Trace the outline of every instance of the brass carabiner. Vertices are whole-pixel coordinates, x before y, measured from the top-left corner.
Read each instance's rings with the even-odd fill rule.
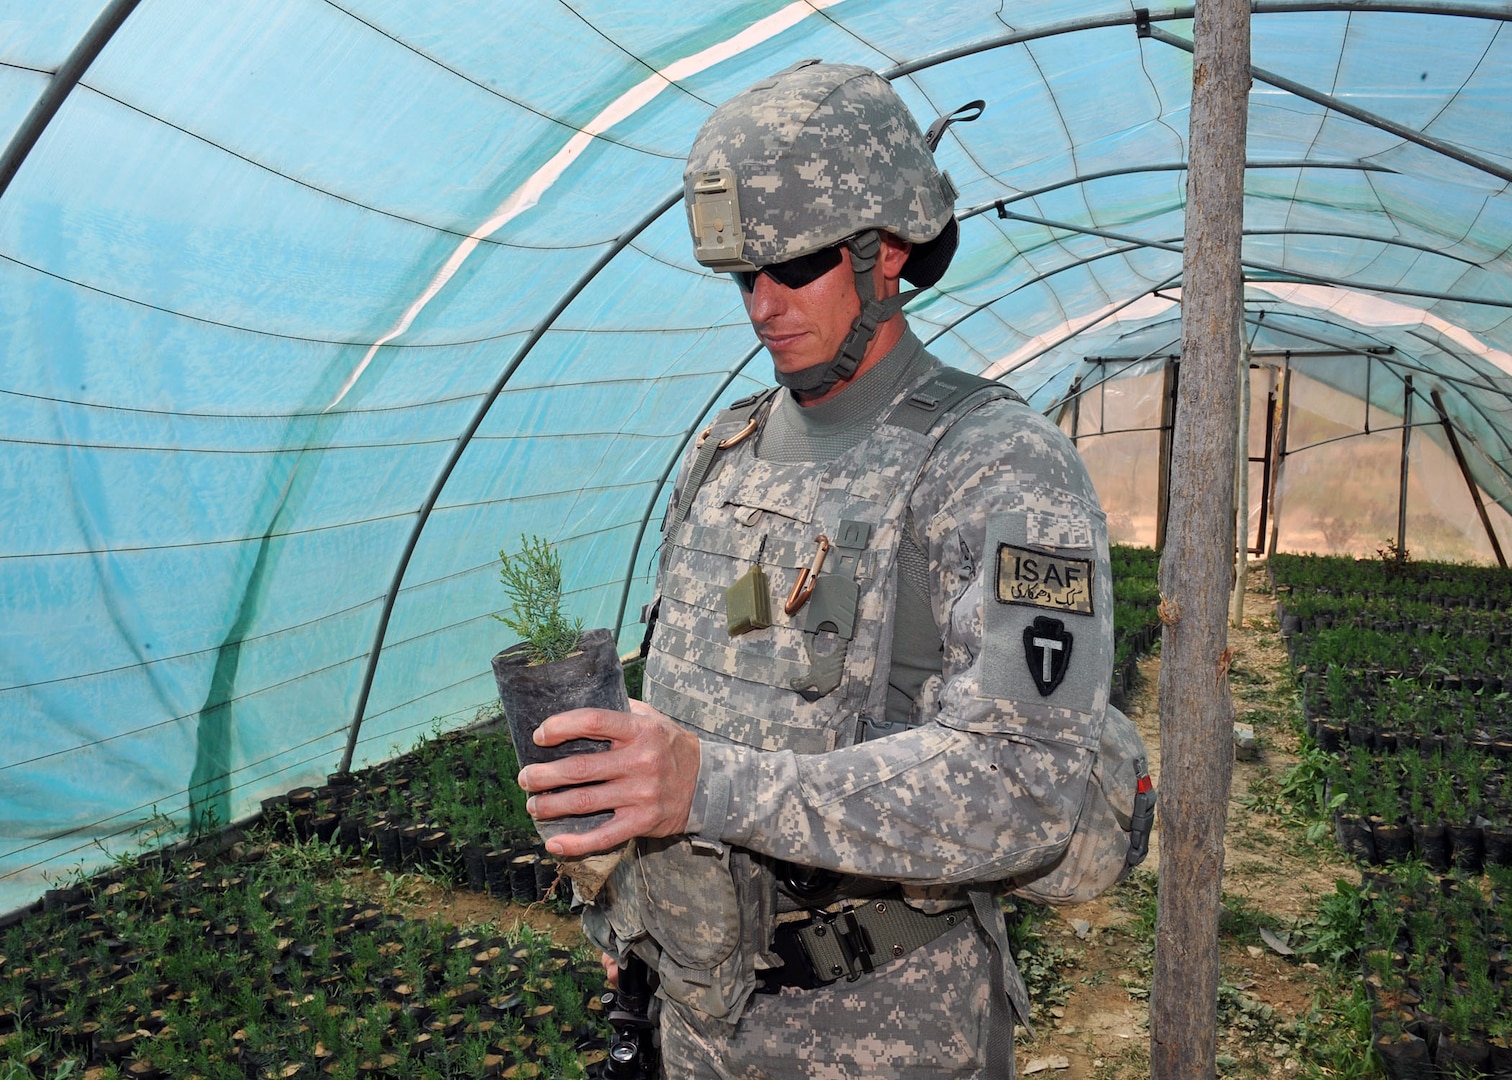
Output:
[[[825,534],[820,534],[817,539],[818,549],[810,567],[802,569],[784,605],[784,612],[789,616],[795,615],[809,600],[814,590],[814,583],[823,566],[827,553],[830,548],[830,542]]]
[[[759,421],[753,416],[748,421],[744,428],[732,436],[718,443],[718,449],[728,449],[742,442],[757,430]],[[711,433],[713,425],[712,424],[697,436],[696,447],[700,449]]]

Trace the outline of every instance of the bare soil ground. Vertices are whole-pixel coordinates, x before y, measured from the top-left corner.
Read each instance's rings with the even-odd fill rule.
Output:
[[[1284,927],[1310,915],[1339,878],[1358,883],[1360,874],[1329,842],[1310,844],[1297,824],[1284,822],[1276,796],[1279,780],[1296,760],[1298,705],[1262,569],[1251,569],[1242,629],[1229,629],[1234,655],[1229,674],[1237,722],[1253,726],[1259,747],[1254,759],[1235,762],[1225,841],[1219,1025],[1219,1074],[1230,1077],[1292,1076],[1303,1071],[1294,1023],[1308,1012],[1326,977],[1302,956],[1283,956],[1259,935],[1261,925]],[[1141,1080],[1149,1076],[1149,1005],[1159,838],[1158,824],[1148,860],[1130,879],[1094,902],[1044,913],[1036,957],[1023,960],[1030,983],[1052,988],[1042,998],[1033,1039],[1020,1034],[1019,1075],[1084,1080]],[[422,880],[365,872],[356,879],[377,899],[411,917],[437,917],[460,926],[490,923],[507,930],[524,923],[571,946],[583,942],[575,923],[542,904],[524,908],[464,890],[443,890]],[[1130,710],[1151,751],[1153,773],[1159,782],[1158,657],[1141,664],[1143,679]]]

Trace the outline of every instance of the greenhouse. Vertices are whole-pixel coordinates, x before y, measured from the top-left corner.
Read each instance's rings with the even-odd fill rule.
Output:
[[[865,65],[888,77],[922,125],[952,116],[935,153],[959,192],[960,248],[945,277],[908,304],[910,326],[944,362],[1006,383],[1075,440],[1096,485],[1115,545],[1160,550],[1172,492],[1170,458],[1180,379],[1194,11],[1092,0],[899,3],[894,0],[726,0],[675,9],[638,0],[427,5],[378,0],[0,0],[0,743],[0,914],[32,908],[61,882],[109,868],[123,853],[257,819],[268,801],[383,763],[469,728],[499,701],[489,660],[506,645],[499,559],[530,535],[556,542],[572,613],[637,649],[672,479],[683,453],[721,408],[772,381],[735,287],[695,262],[682,195],[690,139],[714,107],[754,81],[807,57]],[[1512,9],[1502,0],[1254,0],[1244,181],[1241,454],[1249,557],[1391,555],[1505,570],[1512,535]],[[1327,678],[1300,691],[1306,702],[1327,699]]]

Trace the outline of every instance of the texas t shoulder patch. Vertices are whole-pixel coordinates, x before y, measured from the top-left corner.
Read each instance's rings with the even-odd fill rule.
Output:
[[[1038,616],[1023,632],[1024,647],[1029,671],[1041,696],[1048,696],[1063,680],[1068,670],[1074,636],[1067,631],[1061,620]]]
[[[1000,542],[998,549],[995,593],[999,602],[1026,605],[1054,611],[1090,615],[1094,613],[1092,587],[1093,560],[1053,555],[1037,550]]]

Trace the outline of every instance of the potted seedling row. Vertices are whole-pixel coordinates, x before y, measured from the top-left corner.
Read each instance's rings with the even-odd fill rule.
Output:
[[[605,1030],[590,1006],[602,991],[602,971],[589,958],[569,953],[529,930],[505,937],[485,927],[470,932],[398,917],[345,890],[337,849],[317,841],[285,849],[261,831],[250,838],[250,863],[118,866],[109,876],[83,884],[79,899],[61,907],[33,911],[0,931],[0,1074],[49,1077],[101,1068],[145,1080],[165,1075],[244,1076],[262,1079],[417,1075],[422,1068],[469,1075],[582,1075],[584,1060],[602,1054]]]

